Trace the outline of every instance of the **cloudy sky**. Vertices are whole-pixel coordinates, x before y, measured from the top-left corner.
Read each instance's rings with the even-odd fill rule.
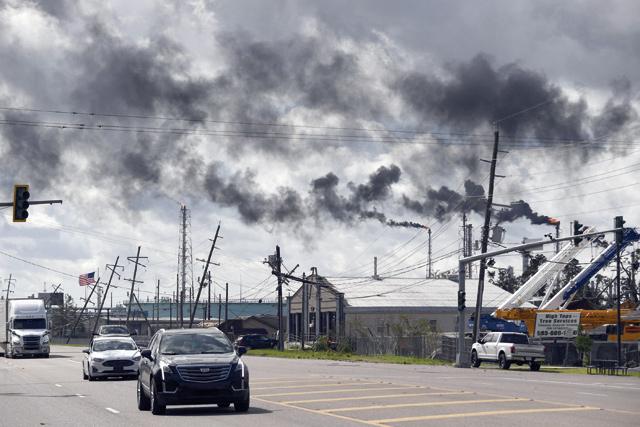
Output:
[[[630,225],[638,224],[639,116],[640,86],[640,4],[632,1],[513,2],[359,1],[128,1],[0,0],[0,146],[4,200],[10,201],[13,183],[30,183],[32,200],[62,198],[62,205],[32,207],[26,224],[13,224],[7,208],[0,229],[0,278],[16,277],[15,296],[24,296],[59,283],[77,299],[83,295],[76,275],[99,269],[101,276],[118,255],[126,268],[121,278],[131,278],[134,265],[125,261],[141,244],[147,267],[140,272],[142,300],[151,295],[158,279],[164,296],[175,290],[180,202],[190,208],[193,258],[204,258],[219,221],[223,238],[214,254],[215,294],[228,281],[232,298],[274,298],[275,285],[262,261],[279,243],[287,269],[300,263],[299,273],[315,267],[338,282],[373,274],[372,257],[379,256],[381,275],[424,278],[427,230],[390,224],[410,222],[432,227],[435,271],[452,269],[459,254],[461,215],[465,211],[478,233],[487,185],[488,166],[495,122],[499,122],[501,149],[495,202],[512,206],[493,217],[506,229],[505,243],[519,243],[523,237],[541,237],[554,229],[544,223],[551,217],[560,218],[565,235],[572,220],[609,228],[615,215],[624,215]],[[500,258],[499,265],[521,266],[518,256]],[[120,280],[113,301],[124,300],[126,282]],[[194,263],[194,277],[200,275],[201,263]]]

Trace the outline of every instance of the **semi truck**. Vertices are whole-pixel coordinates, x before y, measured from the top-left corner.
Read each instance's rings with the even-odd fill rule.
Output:
[[[8,358],[20,356],[49,357],[50,349],[49,342],[50,338],[46,307],[43,299],[11,299],[0,302],[0,351]]]

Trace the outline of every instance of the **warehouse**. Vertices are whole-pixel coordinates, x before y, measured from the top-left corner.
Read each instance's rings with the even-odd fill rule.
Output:
[[[312,269],[312,274],[307,278],[311,283],[301,287],[289,298],[289,332],[294,339],[303,334],[312,338],[317,335],[340,336],[378,336],[401,335],[409,333],[418,334],[422,330],[434,332],[448,332],[456,330],[457,318],[457,300],[458,284],[452,280],[442,279],[373,278],[366,280],[354,280],[332,283]],[[490,283],[485,283],[483,313],[490,313],[511,294]],[[467,306],[474,305],[477,288],[477,279],[466,279]],[[304,325],[308,327],[305,334]]]

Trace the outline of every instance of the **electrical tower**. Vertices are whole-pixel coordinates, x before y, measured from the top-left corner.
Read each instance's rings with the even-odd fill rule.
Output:
[[[178,320],[180,327],[183,327],[184,321],[184,308],[187,292],[187,286],[191,291],[191,295],[193,295],[193,261],[192,252],[191,229],[191,215],[190,211],[185,205],[181,205],[180,210],[179,244],[178,251],[178,273],[180,284],[180,291],[178,309]]]

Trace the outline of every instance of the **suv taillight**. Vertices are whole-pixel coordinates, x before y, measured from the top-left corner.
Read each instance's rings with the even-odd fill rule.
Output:
[[[510,349],[512,354],[516,352],[516,348],[515,345],[512,345]]]

